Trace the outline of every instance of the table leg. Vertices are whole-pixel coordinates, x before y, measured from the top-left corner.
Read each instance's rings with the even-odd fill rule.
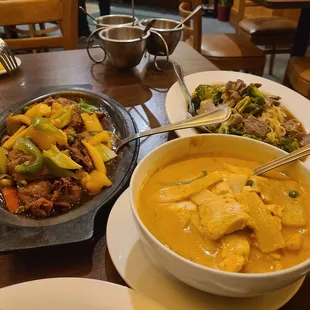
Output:
[[[304,8],[301,10],[301,14],[299,20],[295,38],[291,54],[291,56],[304,56],[306,52],[308,45],[309,38],[310,32],[310,8]]]

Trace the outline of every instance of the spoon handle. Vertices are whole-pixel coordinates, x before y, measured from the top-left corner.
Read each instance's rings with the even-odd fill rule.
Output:
[[[209,112],[199,116],[189,118],[185,120],[172,124],[165,126],[160,127],[146,131],[137,133],[122,140],[121,141],[117,148],[118,149],[129,142],[140,138],[156,134],[177,130],[196,127],[214,125],[212,124],[220,123],[226,121],[230,117],[231,113],[231,109],[225,106],[220,107],[215,109]]]
[[[97,24],[97,23],[96,19],[86,12],[86,10],[81,6],[79,6],[79,9],[89,17]]]
[[[280,157],[267,163],[256,168],[251,171],[253,171],[255,175],[260,175],[271,170],[291,162],[306,156],[310,155],[310,145],[308,145],[301,148],[286,155]]]
[[[203,6],[202,5],[198,5],[192,13],[191,13],[176,26],[172,29],[176,29],[181,26],[187,21],[193,17],[200,9],[203,9]]]
[[[184,79],[184,75],[183,70],[181,66],[175,62],[172,62],[175,73],[182,88],[187,98],[189,107],[189,113],[194,116],[196,114],[194,106],[192,102],[191,96],[185,84]]]

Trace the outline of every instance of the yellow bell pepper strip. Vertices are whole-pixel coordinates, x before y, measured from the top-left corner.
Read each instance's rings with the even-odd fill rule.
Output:
[[[102,142],[106,144],[111,149],[112,147],[110,135],[108,131],[103,131],[95,135],[88,139],[87,140],[88,143],[94,146],[100,144]]]
[[[85,127],[87,131],[102,131],[103,129],[101,124],[98,119],[96,114],[94,113],[92,114],[82,113],[81,116],[83,120]]]
[[[63,114],[56,118],[52,120],[52,123],[58,128],[63,128],[69,124],[72,120],[72,116],[73,110],[75,107],[76,106],[72,105],[65,110]]]
[[[98,170],[93,170],[90,174],[86,173],[85,174],[81,181],[82,186],[88,191],[88,193],[93,195],[99,193],[103,187],[108,187],[112,185],[112,183],[108,178],[105,173],[97,171]]]
[[[0,146],[0,174],[6,174],[7,172],[7,158],[4,150]]]
[[[100,172],[106,173],[106,168],[104,163],[100,155],[100,154],[96,148],[84,140],[82,140],[82,144],[84,145],[88,152],[91,158],[96,169],[97,170]]]
[[[26,116],[21,114],[17,115],[14,115],[12,112],[6,119],[6,124],[8,132],[12,135],[13,134],[22,126],[24,125],[28,126],[31,125],[31,120]]]
[[[52,145],[52,147],[48,150],[46,151],[45,149],[43,152],[43,156],[48,158],[59,167],[61,168],[68,169],[80,169],[83,167],[74,161],[68,156],[63,153],[58,149],[56,145]]]
[[[26,135],[31,138],[32,141],[42,150],[46,150],[50,149],[52,145],[56,145],[57,144],[66,146],[67,144],[67,138],[64,133],[60,130],[59,130],[62,135],[60,136],[47,132],[39,130],[37,130],[31,125],[27,130]]]
[[[14,185],[13,184],[13,183],[12,179],[5,178],[1,178],[0,181],[0,187],[5,187]]]
[[[28,127],[27,129],[26,126],[22,126],[22,127],[18,129],[19,130],[15,132],[14,135],[9,138],[2,146],[3,148],[8,149],[12,149],[17,139],[26,135]]]
[[[51,107],[46,104],[42,103],[40,103],[34,105],[27,110],[25,114],[31,121],[37,117],[50,117],[51,113]]]
[[[33,121],[33,125],[34,129],[41,131],[47,132],[53,134],[57,136],[63,136],[62,132],[52,124],[50,119],[41,117],[36,117]]]
[[[59,117],[62,113],[63,115],[64,110],[63,106],[59,103],[58,102],[54,102],[52,105],[51,110],[51,114],[50,118],[53,119]]]
[[[41,170],[43,166],[43,158],[41,152],[33,142],[29,139],[25,137],[19,137],[14,145],[14,149],[20,150],[27,154],[32,156],[34,157],[34,161],[33,162],[27,161],[19,165],[15,165],[15,171],[20,174],[34,174]]]
[[[57,177],[75,177],[76,175],[75,173],[67,169],[61,168],[56,165],[53,161],[46,157],[44,157],[44,163],[48,170],[51,174]]]
[[[118,156],[117,155],[113,150],[112,150],[105,145],[103,144],[99,144],[95,146],[94,146],[101,156],[102,160],[105,162],[106,162]]]
[[[92,113],[99,110],[99,108],[95,106],[87,104],[81,97],[78,103],[78,104],[84,113]]]

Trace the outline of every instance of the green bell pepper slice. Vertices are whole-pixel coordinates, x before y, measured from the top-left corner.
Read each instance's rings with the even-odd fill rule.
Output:
[[[51,119],[40,117],[36,117],[33,121],[33,127],[37,130],[39,130],[47,132],[54,134],[58,136],[63,136],[63,135],[60,130],[53,125],[50,120]]]
[[[84,113],[93,113],[99,110],[99,108],[95,106],[87,104],[81,97],[78,103],[78,104]]]
[[[19,165],[15,165],[15,171],[20,174],[34,174],[41,170],[43,166],[43,157],[40,151],[34,143],[29,139],[25,137],[19,137],[14,145],[14,149],[20,150],[27,154],[32,156],[34,157],[34,161],[33,162],[27,161]]]
[[[67,169],[61,168],[55,164],[52,160],[46,157],[44,157],[44,163],[48,170],[51,174],[57,177],[76,177],[76,174],[71,171]]]

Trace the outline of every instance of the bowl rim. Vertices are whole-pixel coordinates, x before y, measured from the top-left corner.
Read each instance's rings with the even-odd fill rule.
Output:
[[[95,18],[95,21],[96,19],[97,23],[93,20],[92,19],[92,23],[97,26],[99,25],[101,27],[112,27],[123,26],[132,24],[132,21],[127,23],[119,24],[106,24],[98,22],[98,19],[102,18],[111,17],[128,17],[133,18],[132,15],[124,14],[110,14],[108,15],[103,15]],[[137,24],[139,20],[135,15],[134,18],[134,23]]]
[[[130,191],[130,205],[135,218],[142,229],[153,242],[165,252],[169,255],[182,262],[202,271],[203,272],[207,271],[214,274],[233,278],[246,279],[252,279],[265,278],[269,279],[275,276],[284,276],[286,275],[304,268],[308,265],[310,270],[310,258],[296,265],[281,270],[262,273],[238,273],[211,268],[189,260],[170,249],[163,244],[152,234],[144,224],[137,211],[135,201],[133,197],[133,183],[140,167],[152,155],[159,150],[164,148],[181,140],[196,139],[203,136],[204,137],[215,136],[220,139],[223,137],[231,139],[247,140],[262,147],[275,149],[283,153],[283,155],[288,153],[264,142],[245,137],[219,134],[213,134],[202,134],[195,136],[189,136],[176,139],[167,142],[157,147],[145,156],[137,165],[131,178],[129,187]],[[310,170],[300,160],[299,164],[310,173]]]
[[[108,38],[104,36],[104,32],[110,31],[112,27],[113,29],[118,28],[132,28],[139,29],[143,31],[145,29],[143,28],[138,26],[134,26],[118,25],[120,26],[107,27],[107,28],[100,31],[99,33],[99,37],[104,41],[118,43],[129,43],[138,42],[147,39],[150,35],[151,34],[150,31],[146,31],[148,32],[142,37],[140,37],[132,39],[123,40],[119,40]]]
[[[184,24],[181,25],[183,26],[176,28],[178,29],[172,29],[174,28],[168,29],[158,28],[152,27],[150,28],[151,32],[152,30],[154,31],[166,33],[171,32],[176,32],[184,30]],[[177,26],[177,24],[181,21],[171,19],[163,18],[156,18],[156,22],[157,20],[162,21],[166,21],[175,22]],[[142,24],[142,22],[147,22],[151,20],[153,18],[149,18],[147,19],[143,19],[138,22],[138,25],[141,27],[145,28],[145,25]]]

